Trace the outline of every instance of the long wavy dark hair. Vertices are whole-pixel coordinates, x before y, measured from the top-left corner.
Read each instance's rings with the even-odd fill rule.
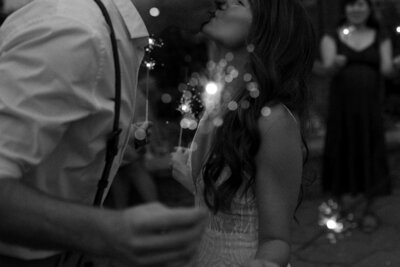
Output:
[[[245,194],[255,182],[256,167],[254,158],[258,151],[260,144],[260,135],[257,124],[263,107],[277,103],[282,103],[301,118],[306,112],[309,96],[306,81],[311,71],[314,59],[316,43],[314,29],[307,13],[298,0],[250,0],[253,19],[247,43],[253,45],[254,49],[250,54],[250,61],[249,66],[253,75],[253,79],[257,82],[260,95],[256,98],[251,97],[247,88],[238,88],[239,92],[236,97],[236,102],[248,101],[251,105],[246,108],[240,108],[223,114],[223,125],[216,129],[212,146],[202,170],[205,187],[203,192],[205,201],[208,207],[216,213],[220,210],[229,212],[233,198],[241,186],[245,183]],[[229,167],[231,171],[230,177],[220,185],[215,184],[225,166]]]

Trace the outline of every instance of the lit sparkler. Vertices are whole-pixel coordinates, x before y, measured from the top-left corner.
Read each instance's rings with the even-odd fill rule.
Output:
[[[330,199],[327,201],[322,203],[319,207],[319,219],[318,224],[322,227],[326,228],[327,232],[327,237],[331,243],[336,243],[338,238],[342,238],[345,233],[350,233],[350,230],[355,228],[356,224],[354,221],[354,215],[351,213],[349,213],[345,216],[343,215],[339,206],[334,200]]]
[[[180,86],[180,88],[183,92],[178,109],[181,113],[183,115],[179,125],[180,125],[180,129],[178,145],[180,148],[182,141],[183,130],[186,129],[195,130],[198,125],[197,119],[198,121],[198,116],[201,111],[203,107],[202,102],[199,96],[199,94],[195,87],[189,84],[184,86]]]

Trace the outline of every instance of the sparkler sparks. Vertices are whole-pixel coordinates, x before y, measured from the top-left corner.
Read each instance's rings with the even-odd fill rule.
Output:
[[[318,224],[322,227],[326,228],[327,232],[326,236],[331,243],[336,243],[338,239],[343,238],[347,234],[351,234],[351,229],[355,229],[357,225],[354,221],[354,216],[352,213],[342,214],[339,206],[334,200],[330,199],[327,201],[322,203],[319,207],[319,219]]]

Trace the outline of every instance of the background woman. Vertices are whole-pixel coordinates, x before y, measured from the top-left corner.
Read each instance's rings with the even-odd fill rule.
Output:
[[[361,224],[364,230],[369,231],[377,226],[377,220],[370,208],[373,196],[390,193],[391,188],[386,156],[383,124],[381,111],[382,97],[381,85],[382,74],[389,77],[394,75],[395,71],[393,64],[391,41],[376,19],[374,13],[372,4],[370,0],[344,0],[343,5],[343,20],[338,26],[335,32],[326,34],[321,40],[321,53],[323,65],[327,73],[333,74],[330,92],[323,174],[323,190],[337,197],[341,203],[344,210],[348,211],[359,201],[364,202],[364,208],[358,211],[361,215]]]

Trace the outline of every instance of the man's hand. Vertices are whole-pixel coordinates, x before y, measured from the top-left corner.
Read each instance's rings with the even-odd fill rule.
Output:
[[[113,257],[135,266],[144,266],[148,267],[155,266],[183,266],[189,262],[196,251],[202,236],[205,225],[206,211],[195,208],[182,208],[170,209],[158,203],[143,205],[122,211],[122,216],[118,220],[112,219],[112,223],[107,226],[109,227],[106,241],[109,245],[108,250],[111,251]]]

